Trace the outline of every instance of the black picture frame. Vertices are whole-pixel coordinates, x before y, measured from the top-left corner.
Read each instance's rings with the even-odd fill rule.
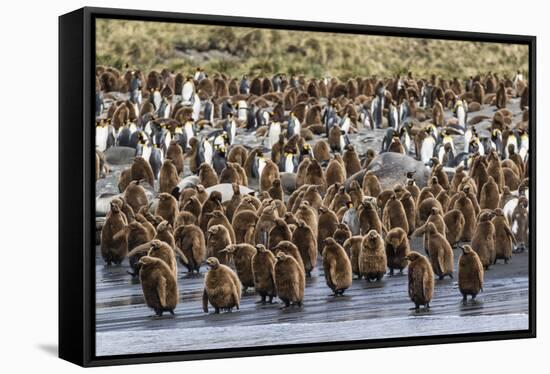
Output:
[[[389,347],[527,338],[536,337],[536,123],[536,36],[530,36],[421,29],[270,19],[134,10],[85,7],[59,17],[59,357],[82,366],[96,366],[251,356]],[[530,226],[529,285],[529,330],[514,331],[381,339],[373,340],[287,345],[263,347],[95,357],[95,258],[94,192],[93,173],[95,162],[93,140],[95,65],[95,18],[102,18],[207,24],[346,33],[443,39],[454,40],[524,44],[529,46],[530,145]]]

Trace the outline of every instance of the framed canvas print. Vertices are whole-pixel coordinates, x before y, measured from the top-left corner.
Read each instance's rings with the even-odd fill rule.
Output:
[[[59,134],[60,138],[59,325],[60,357],[80,365],[90,366],[535,337],[535,229],[536,39],[532,36],[509,35],[95,8],[84,8],[59,17]]]

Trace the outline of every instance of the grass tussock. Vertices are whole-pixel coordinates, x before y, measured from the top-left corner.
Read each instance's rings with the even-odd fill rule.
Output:
[[[270,75],[275,73],[302,74],[309,77],[336,76],[344,80],[351,77],[372,75],[387,76],[413,71],[415,75],[424,77],[434,74],[442,76],[463,78],[483,72],[492,71],[511,76],[518,68],[527,75],[528,65],[528,47],[524,45],[511,45],[492,43],[449,41],[430,39],[341,34],[248,28],[100,19],[97,23],[96,52],[97,64],[114,66],[120,69],[127,63],[132,67],[146,71],[167,68],[179,72],[191,73],[198,66],[204,67],[208,73],[219,72],[235,77],[243,74],[260,75]]]

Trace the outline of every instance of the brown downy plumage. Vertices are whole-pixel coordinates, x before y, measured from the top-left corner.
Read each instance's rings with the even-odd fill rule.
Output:
[[[173,249],[166,243],[157,239],[155,239],[150,242],[150,248],[147,255],[151,257],[159,258],[165,262],[173,273],[176,278],[177,276],[177,265],[175,255]]]
[[[291,240],[292,233],[288,225],[284,219],[280,218],[275,218],[275,224],[269,232],[268,241],[268,248],[270,249],[276,247],[279,242],[286,240],[288,241]]]
[[[358,263],[360,276],[364,277],[369,282],[374,280],[379,281],[381,280],[386,272],[387,264],[387,259],[384,247],[384,242],[382,238],[375,230],[371,230],[363,239]]]
[[[296,225],[296,229],[292,232],[291,242],[297,246],[304,265],[304,270],[307,276],[311,278],[311,271],[316,267],[317,261],[317,240],[311,228],[302,220],[297,220]]]
[[[206,257],[216,257],[219,261],[221,263],[225,265],[229,265],[229,261],[227,252],[222,251],[232,244],[231,237],[228,230],[224,225],[219,224],[210,226],[207,232],[206,237]]]
[[[235,267],[235,269],[243,288],[243,292],[246,292],[248,287],[254,287],[254,277],[252,267],[252,259],[256,253],[256,248],[249,244],[243,243],[245,244],[239,244],[229,245],[225,250],[228,254]]]
[[[140,208],[145,206],[146,208],[148,205],[148,201],[145,189],[141,186],[139,181],[131,181],[126,188],[124,192],[124,199],[127,203],[127,204],[131,206],[134,212],[139,212]]]
[[[462,236],[465,223],[465,219],[460,210],[456,209],[452,209],[447,212],[443,217],[447,230],[446,237],[448,241],[451,246],[455,246],[460,240]]]
[[[210,303],[215,309],[217,315],[220,311],[232,311],[233,308],[239,309],[241,296],[241,285],[237,274],[227,266],[219,263],[218,259],[211,257],[205,261],[210,268],[205,277],[203,296],[203,311],[208,314],[208,304]]]
[[[178,171],[174,163],[171,159],[166,159],[163,163],[160,170],[159,181],[159,192],[171,193],[177,185],[179,181]]]
[[[487,270],[496,261],[495,242],[496,237],[495,228],[491,220],[494,216],[494,213],[490,211],[482,211],[479,216],[471,243],[472,248],[479,256],[485,270]]]
[[[178,302],[178,287],[175,274],[164,261],[159,258],[144,256],[139,259],[139,265],[140,269],[139,274],[143,293],[146,304],[155,311],[156,315],[162,316],[163,312],[168,311],[173,315]]]
[[[334,296],[343,295],[346,289],[350,287],[352,282],[352,274],[351,263],[342,246],[337,243],[333,238],[326,238],[324,241],[324,248],[322,253],[325,278],[327,285],[333,292]]]
[[[276,258],[273,253],[265,248],[265,246],[258,244],[256,247],[256,253],[252,258],[251,263],[254,280],[254,286],[255,290],[261,297],[260,303],[265,304],[266,302],[266,298],[269,298],[268,302],[272,305],[273,299],[277,294],[276,290],[274,269]]]
[[[156,209],[155,214],[161,217],[172,225],[174,225],[178,212],[178,202],[173,196],[168,193],[161,193],[158,198],[159,198],[158,204]]]
[[[474,208],[471,201],[463,191],[459,193],[459,197],[456,201],[453,208],[459,210],[462,214],[464,218],[464,226],[460,240],[461,241],[466,241],[468,242],[472,240],[476,226],[476,217]]]
[[[397,199],[394,192],[390,197],[385,206],[383,212],[383,216],[382,221],[386,231],[390,231],[392,229],[396,227],[402,228],[405,232],[409,231],[408,223],[406,214],[401,201]]]
[[[126,216],[123,214],[119,205],[111,201],[111,209],[102,228],[101,235],[101,253],[104,260],[107,265],[111,265],[113,263],[120,264],[128,252],[127,240],[126,235],[117,235],[117,233],[121,232],[127,224]]]
[[[426,236],[428,237],[427,244],[427,249],[434,273],[438,276],[441,281],[444,277],[448,275],[451,279],[453,278],[454,264],[453,251],[445,236],[439,233],[434,223],[428,222],[426,229]]]
[[[408,293],[411,300],[415,305],[415,309],[418,311],[421,305],[428,309],[430,308],[430,303],[432,299],[434,290],[434,275],[431,264],[425,256],[413,251],[405,258],[409,261],[408,274]]]
[[[461,248],[463,253],[460,256],[458,262],[458,283],[459,289],[463,297],[463,303],[467,304],[467,296],[471,294],[471,299],[474,300],[479,292],[483,289],[484,275],[484,270],[480,259],[476,252],[472,250],[471,246],[467,245]]]
[[[278,297],[282,300],[286,307],[293,305],[301,306],[304,298],[305,282],[305,275],[303,269],[293,256],[287,255],[283,252],[279,252],[276,256],[277,260],[274,267],[275,283]]]
[[[512,232],[507,220],[502,209],[499,208],[494,210],[495,216],[492,218],[492,222],[495,228],[495,262],[500,259],[504,260],[505,263],[508,263],[512,256],[513,245],[516,244],[515,236]]]
[[[185,265],[187,268],[189,273],[200,272],[200,267],[205,258],[205,254],[206,248],[204,235],[202,230],[196,225],[188,225],[184,226],[179,226],[174,233],[174,238],[176,246],[185,256],[189,262]]]
[[[398,269],[401,275],[403,273],[403,269],[407,267],[408,261],[404,258],[410,253],[410,246],[407,233],[400,228],[396,227],[388,232],[385,239],[385,249],[387,261],[387,264],[390,270],[390,275],[394,275],[394,270]]]

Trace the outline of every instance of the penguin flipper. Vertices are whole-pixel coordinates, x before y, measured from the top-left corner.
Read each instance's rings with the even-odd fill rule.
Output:
[[[334,288],[333,275],[333,270],[334,266],[330,266],[333,264],[329,263],[325,263],[327,264],[324,264],[324,271],[326,279],[327,284],[331,289]]]
[[[159,280],[158,281],[156,289],[159,300],[160,306],[164,308],[166,305],[166,278],[165,278],[161,276]]]
[[[208,313],[208,295],[206,289],[206,287],[203,291],[202,303],[203,305],[203,311],[206,313]]]

